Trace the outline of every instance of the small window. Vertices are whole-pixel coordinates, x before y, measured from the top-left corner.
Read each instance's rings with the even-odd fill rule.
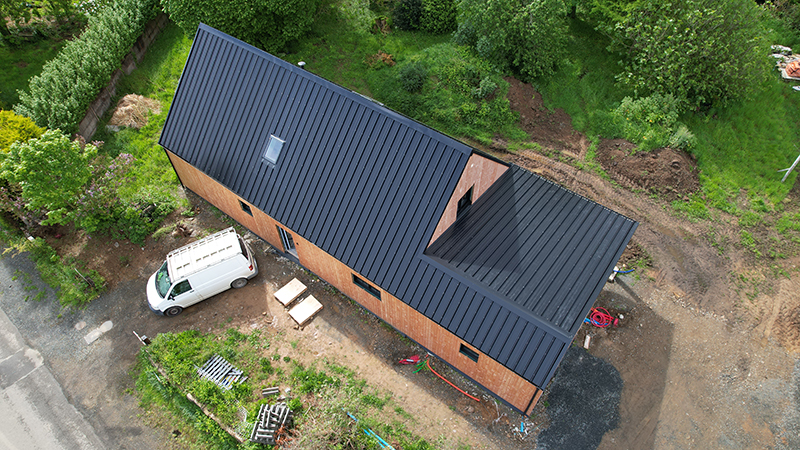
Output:
[[[459,352],[475,362],[478,362],[479,355],[477,352],[466,346],[462,343],[461,345],[460,343],[460,348]]]
[[[191,290],[192,289],[188,280],[184,280],[175,285],[169,298],[173,298]]]
[[[381,300],[381,295],[380,290],[371,285],[361,278],[352,273],[353,282],[358,286],[366,291],[371,295],[380,300]]]
[[[243,200],[239,200],[239,203],[242,210],[248,214],[248,215],[253,216],[253,214],[250,206],[242,201]]]
[[[264,152],[263,157],[266,161],[272,164],[276,164],[278,158],[282,149],[283,145],[285,141],[273,135],[271,135]]]
[[[472,203],[473,195],[473,187],[468,188],[469,189],[462,197],[458,202],[457,207],[457,218],[461,216],[463,212],[465,212]]]

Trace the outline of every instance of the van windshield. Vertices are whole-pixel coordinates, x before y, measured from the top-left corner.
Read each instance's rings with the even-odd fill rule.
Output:
[[[171,286],[171,281],[168,272],[167,263],[166,260],[156,274],[155,281],[156,289],[160,297],[163,298],[166,296]]]

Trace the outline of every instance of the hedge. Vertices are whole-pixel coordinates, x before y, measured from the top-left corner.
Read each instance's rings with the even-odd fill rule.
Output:
[[[142,32],[147,22],[155,16],[158,10],[158,0],[116,0],[89,19],[87,28],[80,37],[68,43],[56,57],[44,65],[42,73],[31,79],[28,91],[19,91],[20,101],[14,108],[15,113],[31,117],[38,126],[53,129],[60,129],[68,134],[74,133],[92,101],[109,82],[114,71],[120,67],[123,59]]]

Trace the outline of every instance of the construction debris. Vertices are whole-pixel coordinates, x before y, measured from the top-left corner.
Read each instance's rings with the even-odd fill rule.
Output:
[[[268,445],[277,445],[280,438],[280,434],[293,426],[293,413],[284,402],[273,405],[262,405],[255,423],[250,437],[250,441]]]
[[[242,377],[243,373],[242,371],[234,367],[219,355],[214,355],[200,368],[196,371],[200,377],[211,381],[225,390],[230,390],[234,383],[240,383],[245,381],[248,377]]]

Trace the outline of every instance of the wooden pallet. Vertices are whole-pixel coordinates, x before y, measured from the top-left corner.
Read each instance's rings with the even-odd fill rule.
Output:
[[[281,427],[291,428],[293,424],[293,413],[284,402],[273,405],[262,405],[250,436],[250,441],[270,445],[276,445],[277,434]]]
[[[218,355],[214,355],[200,368],[196,371],[200,377],[211,381],[225,390],[230,390],[234,383],[244,382],[247,378],[242,376],[243,372],[230,364],[225,359]]]

